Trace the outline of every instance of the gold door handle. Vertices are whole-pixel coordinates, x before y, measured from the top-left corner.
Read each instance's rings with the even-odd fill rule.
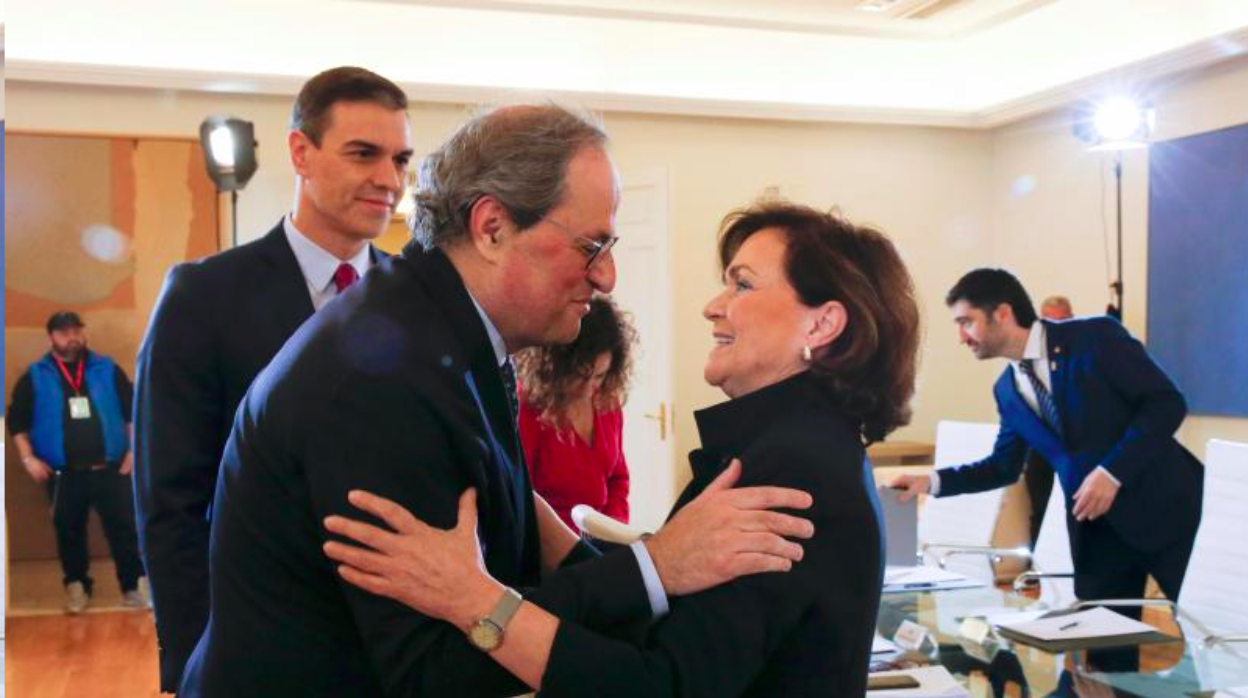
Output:
[[[659,422],[660,436],[660,440],[665,442],[667,433],[667,412],[665,402],[660,402],[657,414],[644,413],[644,418],[655,420]]]

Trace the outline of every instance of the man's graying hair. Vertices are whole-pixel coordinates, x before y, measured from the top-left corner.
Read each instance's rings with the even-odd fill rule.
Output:
[[[467,224],[472,205],[484,195],[495,197],[521,231],[534,225],[563,200],[567,165],[582,147],[606,147],[607,137],[598,119],[554,104],[501,107],[474,117],[420,164],[414,210],[409,221],[413,236],[425,249],[451,247],[467,237]]]

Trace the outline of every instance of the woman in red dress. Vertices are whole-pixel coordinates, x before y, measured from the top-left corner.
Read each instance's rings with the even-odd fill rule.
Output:
[[[631,350],[636,338],[635,331],[619,309],[606,296],[592,299],[589,312],[582,320],[580,334],[572,344],[528,349],[516,355],[520,378],[520,436],[534,489],[544,497],[566,524],[576,531],[569,512],[577,504],[586,504],[622,522],[629,522],[629,473],[622,445],[623,407],[631,368]]]

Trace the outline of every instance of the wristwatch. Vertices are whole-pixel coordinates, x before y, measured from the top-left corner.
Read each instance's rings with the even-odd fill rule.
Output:
[[[488,616],[477,621],[469,631],[468,636],[471,643],[480,650],[487,652],[493,651],[502,645],[506,626],[519,608],[523,600],[520,594],[511,588],[505,588],[503,596],[495,606]]]

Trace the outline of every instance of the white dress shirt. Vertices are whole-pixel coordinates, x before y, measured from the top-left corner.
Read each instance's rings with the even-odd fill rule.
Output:
[[[334,274],[343,261],[319,246],[305,235],[294,225],[292,218],[289,214],[283,220],[284,232],[304,277],[314,309],[319,311],[324,305],[337,296],[338,292],[333,282]],[[366,245],[352,259],[346,260],[356,271],[358,278],[362,278],[372,264],[371,245]]]
[[[1034,372],[1041,385],[1052,395],[1051,367],[1048,356],[1047,333],[1043,323],[1038,320],[1032,324],[1024,350],[1022,360],[1031,360]],[[1026,404],[1043,420],[1043,415],[1040,410],[1036,393],[1029,379],[1020,368],[1021,360],[1011,360],[1010,363],[1013,370],[1013,377],[1016,388]],[[937,469],[929,472],[930,495],[937,496],[940,490],[940,477]],[[1118,485],[1122,484],[1102,466],[1096,467]]]

